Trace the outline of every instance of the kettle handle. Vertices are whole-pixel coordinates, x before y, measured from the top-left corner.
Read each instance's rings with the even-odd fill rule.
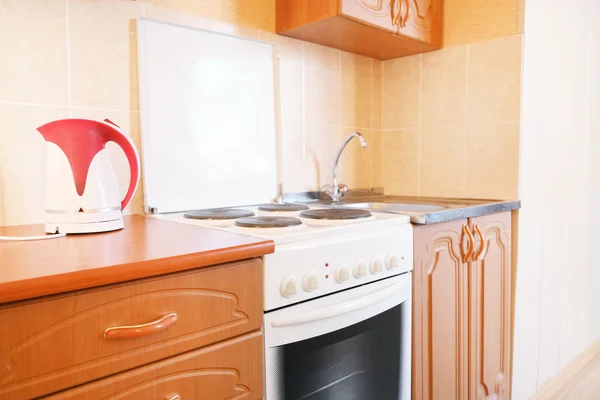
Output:
[[[132,198],[135,192],[139,182],[139,173],[140,165],[138,152],[131,138],[125,135],[117,129],[114,129],[115,135],[109,135],[106,139],[115,143],[122,149],[126,156],[129,163],[130,171],[130,183],[126,194],[121,203],[121,211],[125,208]],[[120,127],[108,119],[105,119],[104,122],[113,126],[114,127],[119,128]]]

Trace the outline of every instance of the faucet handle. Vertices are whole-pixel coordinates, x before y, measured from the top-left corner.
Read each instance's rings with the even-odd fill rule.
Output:
[[[343,184],[338,184],[337,189],[338,189],[338,193],[342,196],[343,196],[347,193],[348,189],[348,186],[342,183]]]
[[[333,195],[334,197],[336,190],[335,192],[334,186],[330,184],[326,184],[321,187],[322,194],[323,193],[333,198]]]

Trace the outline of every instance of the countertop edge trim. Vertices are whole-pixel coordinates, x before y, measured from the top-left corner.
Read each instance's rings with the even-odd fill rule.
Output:
[[[0,305],[17,301],[34,299],[41,297],[131,281],[216,265],[264,256],[274,252],[275,246],[273,240],[254,243],[195,253],[141,262],[109,266],[79,271],[73,271],[65,273],[15,281],[0,283]]]

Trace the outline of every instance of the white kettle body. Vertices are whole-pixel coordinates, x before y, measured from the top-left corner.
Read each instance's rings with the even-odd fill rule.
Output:
[[[110,231],[123,228],[122,210],[132,198],[139,181],[139,157],[133,142],[109,121],[104,122],[79,119],[69,119],[51,122],[38,129],[47,141],[46,176],[46,233],[86,233]],[[130,184],[124,199],[122,200],[110,158],[105,146],[108,141],[116,142],[124,151],[128,159],[130,168]]]

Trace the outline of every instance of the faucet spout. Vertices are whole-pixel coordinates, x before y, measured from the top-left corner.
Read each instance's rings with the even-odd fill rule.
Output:
[[[359,132],[354,132],[347,137],[340,147],[334,162],[333,169],[333,186],[335,187],[338,185],[337,180],[337,168],[339,161],[344,149],[347,145],[353,138],[357,138],[360,142],[362,148],[367,148],[367,143],[363,136]]]
[[[357,138],[360,142],[362,148],[366,148],[367,143],[363,136],[359,132],[354,132],[347,137],[339,149],[334,162],[333,169],[333,184],[327,184],[322,187],[322,192],[326,194],[335,202],[339,202],[340,198],[345,195],[348,189],[347,185],[337,183],[337,166],[342,153],[346,146],[353,138]]]

